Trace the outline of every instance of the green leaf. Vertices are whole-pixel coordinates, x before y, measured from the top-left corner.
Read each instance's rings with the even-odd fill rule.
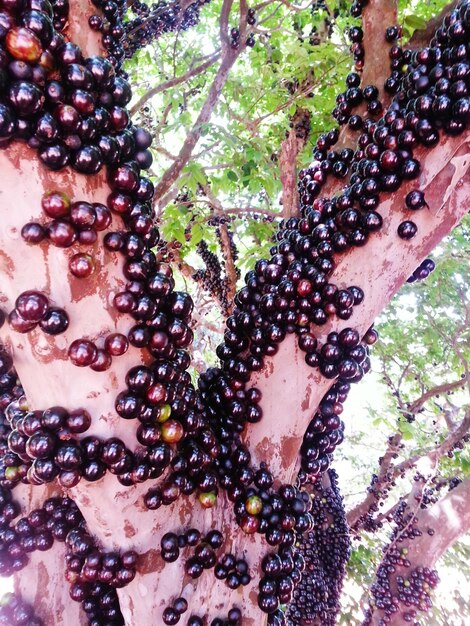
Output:
[[[415,30],[420,30],[425,28],[426,24],[426,20],[420,17],[415,14],[410,14],[405,17],[405,22],[404,22],[407,27],[412,29]]]
[[[191,244],[196,245],[204,238],[204,230],[201,224],[194,224],[191,230]]]

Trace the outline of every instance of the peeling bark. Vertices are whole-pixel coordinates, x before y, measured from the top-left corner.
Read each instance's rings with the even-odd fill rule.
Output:
[[[23,224],[40,215],[40,198],[45,190],[59,189],[67,192],[75,199],[105,201],[108,191],[104,174],[86,178],[71,171],[51,172],[42,167],[31,149],[17,143],[0,152],[3,191],[1,200],[2,224],[0,235],[1,306],[10,311],[19,292],[33,287],[43,290],[54,303],[71,311],[71,322],[68,331],[54,340],[37,331],[21,336],[2,327],[0,337],[10,347],[32,408],[39,409],[56,404],[88,409],[94,418],[89,434],[120,437],[129,447],[134,447],[135,424],[119,419],[113,410],[116,393],[124,388],[125,372],[145,356],[134,348],[115,360],[111,369],[101,374],[74,367],[65,357],[69,343],[82,335],[94,339],[110,331],[126,332],[134,321],[111,308],[112,293],[123,287],[120,261],[104,250],[100,240],[91,248],[99,269],[85,287],[68,274],[67,263],[71,251],[50,247],[45,243],[28,248],[18,235]],[[215,509],[204,511],[193,499],[182,498],[172,506],[148,512],[141,501],[148,485],[124,488],[109,474],[98,483],[81,483],[70,492],[84,515],[91,531],[106,549],[136,549],[141,555],[137,577],[129,586],[118,591],[127,626],[143,626],[150,623],[160,624],[162,611],[169,600],[183,593],[189,602],[189,613],[220,615],[233,605],[242,606],[245,626],[259,626],[266,621],[256,605],[258,567],[266,546],[261,535],[247,537],[235,524],[231,504],[221,496]],[[365,290],[366,298],[348,323],[335,319],[321,328],[318,337],[321,342],[330,331],[353,325],[364,332],[419,263],[470,208],[470,139],[468,134],[455,138],[443,138],[438,147],[430,151],[416,150],[423,167],[420,180],[407,184],[383,201],[384,230],[370,239],[367,249],[354,248],[342,257],[332,279],[340,286],[357,285]],[[298,467],[298,451],[306,425],[331,383],[307,366],[291,335],[281,344],[279,352],[251,382],[262,389],[264,420],[250,428],[245,437],[256,463],[266,459],[279,483],[291,481]],[[228,538],[224,548],[247,558],[254,581],[245,588],[233,592],[207,572],[195,583],[184,577],[183,558],[165,567],[158,553],[162,533],[192,526],[221,529]],[[47,602],[39,602],[39,611],[47,626],[59,623],[79,624],[78,605],[68,599],[67,585],[60,586],[62,549],[59,545],[46,555],[35,555],[17,583],[30,603],[47,596]],[[429,208],[416,216],[419,231],[411,244],[397,239],[396,228],[404,216],[404,195],[417,184],[425,191]],[[71,14],[75,16],[77,39],[91,53],[98,45],[84,24],[88,8],[72,6]],[[48,497],[37,487],[20,487],[24,500]],[[230,68],[227,61],[212,88],[220,89]],[[188,145],[195,147],[202,122],[200,117]],[[160,193],[168,189],[175,170],[161,182]]]

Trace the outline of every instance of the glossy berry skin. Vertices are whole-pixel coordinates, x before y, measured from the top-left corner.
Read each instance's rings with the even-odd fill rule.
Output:
[[[245,509],[249,515],[258,515],[261,513],[263,506],[262,500],[257,496],[253,495],[255,496],[250,496],[247,500],[245,504]]]
[[[27,62],[34,62],[38,61],[43,51],[40,39],[32,31],[27,28],[21,27],[15,27],[10,30],[6,37],[6,48],[11,55],[16,59]]]
[[[43,241],[46,236],[46,232],[44,228],[38,223],[31,222],[26,224],[22,227],[21,234],[22,238],[29,244],[37,244]]]
[[[168,607],[164,609],[163,616],[162,616],[164,624],[169,625],[173,625],[177,624],[180,620],[180,614],[172,607]]]
[[[173,606],[177,613],[181,615],[187,611],[188,607],[188,603],[186,599],[182,597],[180,597],[173,601]]]
[[[93,273],[94,269],[94,263],[93,258],[91,255],[83,253],[77,253],[70,258],[69,263],[69,268],[71,273],[77,278],[87,278]]]
[[[112,223],[112,215],[109,209],[104,205],[100,203],[93,203],[92,207],[93,207],[95,215],[95,220],[93,226],[94,229],[100,231],[106,230]]]
[[[48,298],[40,292],[33,290],[22,292],[15,302],[16,309],[21,317],[26,321],[36,323],[43,319],[48,310],[49,304]]]
[[[92,420],[91,419],[91,415],[84,409],[77,409],[70,412],[66,419],[66,424],[71,433],[77,434],[81,434],[85,432],[90,428]]]
[[[94,209],[92,205],[87,202],[79,201],[71,204],[70,209],[70,219],[72,223],[76,226],[80,228],[91,228],[94,224],[96,220],[96,214]]]
[[[60,308],[50,307],[44,317],[40,320],[39,325],[42,331],[47,334],[54,336],[65,332],[69,325],[69,318],[65,310]]]
[[[211,530],[205,537],[205,541],[215,550],[216,550],[222,546],[224,542],[223,534],[219,531],[215,530]]]
[[[69,154],[67,149],[61,143],[52,143],[40,148],[38,155],[41,161],[50,169],[54,171],[58,171],[67,165],[69,161]]]
[[[417,231],[417,227],[415,223],[411,221],[403,221],[398,227],[397,232],[400,238],[407,240],[412,239],[416,235]]]
[[[129,346],[129,342],[126,336],[120,333],[112,333],[106,337],[104,347],[105,351],[111,356],[119,356],[124,354],[127,350]]]
[[[202,507],[207,509],[211,508],[215,505],[217,498],[216,494],[212,492],[203,492],[199,494],[198,499]]]
[[[424,192],[417,190],[415,190],[408,193],[405,199],[405,203],[407,208],[413,210],[417,210],[423,208],[427,205],[425,199]]]
[[[55,220],[48,225],[46,231],[50,242],[57,247],[64,248],[70,247],[77,240],[77,234],[73,226],[69,223],[62,220]]]
[[[240,522],[240,526],[243,531],[247,534],[253,534],[257,532],[259,528],[260,523],[258,517],[251,515],[247,514],[242,517]]]
[[[68,216],[70,209],[70,198],[64,192],[58,191],[52,191],[43,195],[41,202],[42,209],[48,216],[54,219],[61,218]]]
[[[172,444],[176,443],[182,439],[184,435],[184,431],[183,427],[179,421],[172,419],[167,419],[162,425],[161,430],[161,434],[162,440],[168,443]]]
[[[92,370],[98,372],[102,372],[107,370],[111,367],[112,363],[112,357],[106,351],[101,349],[97,349],[97,354],[96,358],[90,366]]]
[[[73,364],[79,367],[84,367],[89,366],[94,362],[97,357],[97,349],[94,343],[85,339],[78,339],[73,341],[69,348],[68,353],[70,359]]]

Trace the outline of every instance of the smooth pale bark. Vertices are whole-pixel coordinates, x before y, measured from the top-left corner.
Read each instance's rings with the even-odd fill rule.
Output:
[[[123,357],[115,358],[111,369],[105,374],[75,367],[66,358],[67,347],[75,339],[83,336],[95,339],[115,330],[125,332],[134,323],[130,317],[118,315],[111,305],[112,295],[124,285],[119,258],[103,250],[101,239],[92,249],[99,268],[92,278],[82,282],[68,274],[67,259],[78,247],[64,251],[44,244],[28,247],[18,235],[23,224],[41,216],[40,199],[44,191],[60,188],[79,200],[104,201],[109,193],[104,174],[87,178],[69,170],[51,173],[40,165],[33,151],[19,143],[0,151],[2,177],[0,249],[1,307],[10,311],[19,292],[33,287],[46,292],[53,303],[66,308],[72,321],[67,332],[54,339],[36,330],[26,336],[11,332],[6,324],[0,332],[0,337],[10,347],[31,407],[39,410],[58,403],[70,409],[87,408],[94,418],[90,433],[104,437],[115,435],[134,448],[135,423],[119,419],[114,412],[114,397],[124,386],[125,372],[145,357],[133,347]],[[194,497],[181,499],[172,506],[153,512],[144,510],[142,496],[150,485],[123,488],[111,474],[95,484],[82,482],[70,492],[86,518],[91,532],[100,540],[104,549],[135,549],[142,553],[135,582],[118,591],[127,626],[160,625],[162,611],[171,599],[183,593],[190,603],[189,614],[224,616],[233,605],[242,606],[245,626],[258,626],[265,621],[256,604],[258,564],[268,548],[261,536],[247,537],[235,526],[231,503],[220,496],[217,507],[209,512],[201,509]],[[456,138],[443,138],[438,147],[428,152],[416,151],[423,165],[420,180],[409,183],[393,195],[387,194],[380,208],[385,226],[363,249],[354,249],[343,256],[331,280],[341,287],[357,285],[363,288],[367,296],[349,321],[333,320],[317,331],[321,343],[328,332],[352,325],[364,332],[418,264],[469,210],[470,186],[469,134]],[[306,426],[331,383],[306,366],[293,337],[288,337],[281,345],[278,353],[251,382],[262,389],[264,420],[248,429],[246,439],[256,464],[265,459],[279,482],[290,481],[298,468],[298,450]],[[254,580],[251,585],[233,592],[208,571],[195,583],[183,575],[184,558],[165,566],[159,555],[160,536],[166,532],[192,527],[221,529],[227,537],[225,549],[248,559]],[[33,602],[44,594],[49,601],[40,604],[40,613],[47,626],[57,624],[57,605],[73,612],[79,607],[68,599],[67,583],[60,587],[57,571],[63,554],[61,546],[47,554],[35,556],[31,564],[20,576],[25,598]],[[401,241],[396,234],[397,225],[409,216],[404,209],[404,194],[418,186],[425,191],[429,208],[412,215],[420,230],[412,242]],[[71,14],[77,16],[82,32],[96,45],[84,19],[92,10],[72,5]],[[40,497],[38,488],[21,487],[24,499]],[[36,563],[41,558],[49,578],[37,575],[43,568]],[[76,616],[62,622],[77,624]],[[113,227],[120,226],[116,217]]]
[[[254,573],[266,546],[260,537],[246,537],[235,527],[230,505],[222,500],[212,512],[203,512],[193,498],[181,500],[171,507],[152,512],[144,510],[141,497],[148,486],[123,488],[112,475],[95,484],[81,483],[72,491],[93,532],[107,549],[134,548],[146,555],[141,562],[139,575],[133,583],[119,592],[127,623],[134,626],[157,621],[166,603],[184,591],[194,612],[206,606],[211,616],[222,615],[233,605],[244,605],[245,624],[259,624],[262,618],[254,602],[256,584],[232,593],[210,573],[204,573],[197,585],[183,577],[183,559],[164,567],[158,555],[159,539],[164,532],[195,526],[205,529],[218,528],[228,533],[227,549],[247,557]],[[345,254],[331,280],[343,287],[354,284],[364,288],[367,297],[347,322],[335,320],[321,328],[320,342],[331,330],[353,325],[365,330],[416,266],[468,210],[470,194],[468,145],[464,137],[443,140],[438,148],[423,156],[423,173],[420,183],[430,207],[413,215],[420,229],[412,242],[401,241],[396,234],[396,226],[404,218],[403,195],[416,181],[387,199],[381,207],[386,224],[381,233],[372,237],[367,246]],[[306,366],[292,336],[281,344],[279,352],[252,382],[263,390],[263,421],[248,430],[247,439],[255,461],[266,460],[280,482],[290,481],[297,466],[299,446],[306,426],[323,395],[331,383]],[[135,425],[116,418],[113,409],[115,393],[123,388],[124,371],[142,357],[135,349],[114,360],[112,371],[102,374],[76,368],[65,360],[56,358],[57,347],[52,350],[52,358],[44,358],[38,346],[54,344],[58,339],[40,339],[39,331],[24,336],[9,332],[4,326],[2,336],[13,349],[16,363],[33,408],[43,408],[59,402],[72,409],[82,406],[90,410],[94,418],[91,432],[104,436],[116,433],[131,445]],[[65,344],[82,335],[95,337],[96,329],[126,328],[133,322],[129,319],[117,319],[109,304],[109,294],[121,279],[114,257],[97,249],[96,254],[106,268],[98,273],[100,289],[73,303],[74,282],[66,270],[66,258],[70,252],[53,248],[31,247],[2,234],[3,261],[9,257],[8,306],[12,305],[15,296],[24,289],[36,287],[47,290],[52,300],[70,310],[72,322],[69,331],[59,338]],[[2,169],[14,184],[5,187],[5,194],[14,187],[15,212],[7,212],[5,233],[38,215],[42,178],[32,175],[44,171],[34,158],[25,158],[21,166],[32,170],[19,176],[15,161],[7,159],[8,152],[28,150],[15,145],[10,151],[1,153]],[[107,192],[102,178],[90,179],[74,175],[75,198],[103,200]],[[47,187],[64,185],[67,174],[46,173]],[[34,581],[31,579],[30,600],[35,597]],[[27,186],[21,183],[21,176],[35,182]]]
[[[410,563],[410,567],[397,566],[393,576],[408,577],[411,571],[418,567],[424,567],[433,568],[438,560],[449,548],[456,541],[470,530],[470,477],[461,483],[430,507],[425,509],[420,509],[418,504],[413,499],[414,494],[419,492],[423,486],[422,482],[416,483],[408,502],[408,506],[415,511],[416,526],[422,530],[422,535],[411,541],[397,542],[399,549],[405,546],[409,549],[406,558]],[[372,617],[371,626],[380,626],[385,613],[380,610],[375,610]],[[402,611],[396,614],[392,615],[388,624],[392,626],[403,626]],[[392,580],[392,593],[396,592],[395,580]],[[435,532],[431,535],[426,531],[432,528]],[[406,612],[405,607],[401,609]]]

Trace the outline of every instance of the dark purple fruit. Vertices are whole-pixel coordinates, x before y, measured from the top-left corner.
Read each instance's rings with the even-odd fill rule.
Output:
[[[416,234],[418,229],[415,223],[411,221],[403,221],[398,227],[397,232],[400,238],[405,240],[409,240],[413,238]]]
[[[427,206],[425,199],[424,192],[417,190],[413,190],[408,193],[405,199],[405,203],[408,209],[417,210]]]
[[[65,331],[69,325],[69,318],[65,310],[60,308],[49,308],[44,317],[40,320],[39,325],[43,332],[52,335],[57,335]]]

